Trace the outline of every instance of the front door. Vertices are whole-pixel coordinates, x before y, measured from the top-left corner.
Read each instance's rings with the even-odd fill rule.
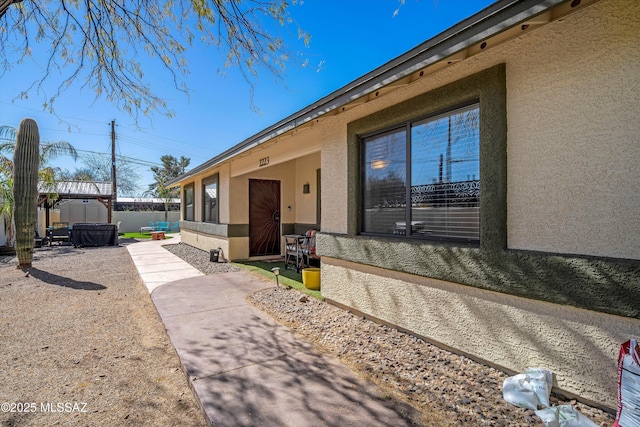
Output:
[[[272,180],[263,180],[253,179],[249,181],[249,236],[250,256],[280,255],[280,181]]]

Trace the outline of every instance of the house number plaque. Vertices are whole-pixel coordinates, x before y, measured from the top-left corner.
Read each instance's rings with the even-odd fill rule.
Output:
[[[264,157],[259,160],[259,165],[260,167],[267,166],[269,163],[269,157]]]

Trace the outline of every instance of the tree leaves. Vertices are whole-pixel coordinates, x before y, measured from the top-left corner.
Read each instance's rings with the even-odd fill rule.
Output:
[[[160,158],[163,167],[155,166],[150,168],[154,175],[154,183],[149,185],[149,189],[146,193],[151,196],[166,199],[177,197],[179,197],[179,193],[177,189],[168,188],[167,184],[172,180],[185,173],[186,169],[190,163],[190,159],[183,156],[178,159],[170,155],[165,155]]]
[[[23,96],[34,90],[38,92],[43,91],[45,81],[52,80],[60,72],[64,73],[55,93],[49,97],[47,108],[52,108],[57,98],[74,83],[94,91],[97,98],[104,96],[122,110],[129,112],[137,119],[139,113],[146,114],[156,112],[169,116],[173,115],[166,100],[157,95],[143,78],[140,54],[144,52],[148,57],[160,61],[176,91],[187,93],[185,80],[189,67],[185,54],[195,41],[222,50],[225,67],[236,67],[248,82],[251,92],[258,76],[263,72],[281,78],[284,71],[284,63],[290,56],[282,39],[271,25],[268,32],[263,25],[264,17],[282,27],[293,25],[288,9],[298,1],[276,0],[168,0],[153,2],[145,0],[134,0],[44,1],[27,0],[17,1],[0,1],[0,27],[6,30],[0,32],[0,75],[11,69],[11,65],[30,55],[32,44],[42,42],[51,44],[51,54],[44,66],[42,77],[29,85],[26,81]],[[308,44],[309,36],[298,27],[298,37]]]

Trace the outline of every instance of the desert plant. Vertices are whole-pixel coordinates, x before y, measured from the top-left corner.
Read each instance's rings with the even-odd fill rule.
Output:
[[[14,207],[13,193],[14,173],[13,159],[8,157],[9,153],[13,154],[15,150],[16,139],[18,130],[11,126],[1,124],[0,129],[0,216],[4,218],[5,232],[7,236],[6,246],[15,247]],[[48,166],[49,161],[64,154],[70,156],[75,160],[78,156],[76,150],[69,142],[63,141],[52,142],[48,141],[40,141],[40,159],[39,182],[45,189],[55,189],[59,169]],[[47,195],[50,200],[55,200],[58,195],[52,192]]]
[[[14,181],[13,185],[14,211],[14,217],[16,228],[16,250],[18,258],[18,268],[26,269],[31,267],[33,259],[34,237],[36,222],[36,209],[38,193],[38,174],[40,158],[39,147],[39,134],[37,124],[33,119],[26,118],[21,121],[17,135],[14,156]]]

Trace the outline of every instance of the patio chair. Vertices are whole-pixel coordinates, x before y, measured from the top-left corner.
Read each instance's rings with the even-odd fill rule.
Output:
[[[310,268],[311,259],[320,261],[320,257],[316,253],[316,236],[317,230],[313,229],[309,229],[305,234],[305,239],[300,249],[302,253],[303,259],[303,264]]]
[[[158,221],[157,223],[156,221],[156,226],[155,231],[163,231],[168,232],[170,223],[168,222],[162,222]]]
[[[174,232],[178,232],[180,230],[179,221],[177,221],[170,227],[170,231]]]
[[[305,238],[304,236],[298,235],[285,235],[285,269],[295,269],[298,273],[301,267],[302,261],[302,257],[301,246]]]
[[[70,234],[68,224],[68,222],[54,222],[52,227],[47,230],[48,234],[49,242],[48,242],[50,247],[52,245],[53,241],[68,242],[70,241]]]

